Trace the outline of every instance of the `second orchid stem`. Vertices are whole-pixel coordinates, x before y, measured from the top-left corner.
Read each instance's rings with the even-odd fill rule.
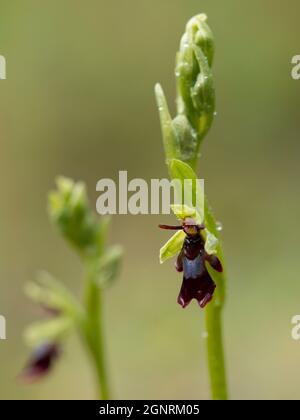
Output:
[[[93,268],[93,264],[90,264],[86,281],[86,297],[85,301],[86,307],[86,321],[84,326],[85,338],[95,367],[96,377],[98,388],[99,399],[104,400],[110,400],[110,392],[107,369],[104,343],[103,318],[102,290],[99,287],[96,281],[95,272]]]

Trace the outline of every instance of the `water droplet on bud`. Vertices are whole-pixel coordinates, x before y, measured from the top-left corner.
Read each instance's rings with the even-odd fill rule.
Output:
[[[219,220],[216,225],[216,228],[218,232],[221,232],[223,230],[223,226],[221,222]]]

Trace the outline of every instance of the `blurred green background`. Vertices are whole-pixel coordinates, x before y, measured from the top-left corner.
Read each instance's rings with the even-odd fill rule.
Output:
[[[63,357],[50,378],[34,386],[20,384],[16,378],[29,353],[22,338],[23,327],[41,315],[23,294],[24,284],[35,277],[37,270],[43,268],[65,280],[76,294],[81,291],[80,264],[49,222],[46,211],[46,197],[58,173],[86,181],[93,208],[96,201],[96,183],[102,176],[117,179],[119,170],[127,170],[130,178],[161,178],[166,176],[159,124],[153,91],[154,83],[162,82],[171,103],[175,95],[174,58],[186,21],[194,14],[206,12],[215,35],[217,50],[214,70],[218,101],[216,121],[203,147],[200,174],[206,181],[206,189],[216,213],[224,226],[223,234],[229,274],[228,297],[225,314],[225,340],[231,396],[235,399],[300,399],[300,343],[291,340],[291,317],[300,312],[298,216],[300,211],[299,186],[299,135],[300,83],[291,79],[291,57],[300,51],[299,0],[255,0],[241,4],[240,0],[181,0],[75,1],[1,0],[0,29],[0,53],[6,56],[8,79],[0,82],[0,118],[1,130],[0,181],[1,198],[0,213],[0,313],[7,318],[7,341],[0,341],[0,398],[66,399],[94,398],[94,379],[86,356],[75,337],[66,343]],[[203,314],[194,302],[185,312],[175,303],[182,279],[174,271],[172,264],[158,265],[158,249],[169,235],[157,229],[157,222],[173,221],[173,218],[148,216],[115,216],[113,222],[112,241],[121,243],[126,250],[121,279],[106,294],[105,308],[110,368],[115,399],[201,399],[209,397],[205,353],[202,338]]]

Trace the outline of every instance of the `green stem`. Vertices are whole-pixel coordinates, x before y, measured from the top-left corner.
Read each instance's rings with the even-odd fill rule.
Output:
[[[227,384],[224,352],[223,339],[223,328],[222,321],[223,309],[225,301],[226,277],[225,272],[219,273],[213,270],[210,271],[217,286],[213,300],[207,307],[205,311],[205,326],[206,330],[204,336],[206,341],[208,369],[210,378],[212,400],[227,400],[228,398]],[[217,223],[207,199],[205,199],[205,220],[206,226],[219,240],[217,251],[218,256],[221,261],[224,269],[224,258],[221,239],[217,227]]]
[[[86,311],[85,336],[88,347],[96,369],[96,378],[98,386],[98,395],[101,400],[106,400],[110,399],[110,393],[107,369],[106,362],[104,341],[103,320],[102,292],[97,283],[96,284],[94,265],[93,263],[89,263],[88,269],[88,273],[86,281]]]
[[[218,307],[212,302],[207,308],[205,312],[205,318],[206,332],[205,337],[207,345],[207,356],[210,379],[212,399],[215,400],[228,400],[226,377],[224,358],[223,340],[222,331],[222,307]]]

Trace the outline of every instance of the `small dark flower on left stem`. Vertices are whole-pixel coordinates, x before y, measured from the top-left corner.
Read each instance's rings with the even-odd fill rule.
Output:
[[[34,382],[41,379],[49,373],[53,366],[53,365],[60,354],[60,350],[58,345],[54,343],[46,343],[38,346],[33,352],[27,364],[21,373],[20,378],[27,382]]]

